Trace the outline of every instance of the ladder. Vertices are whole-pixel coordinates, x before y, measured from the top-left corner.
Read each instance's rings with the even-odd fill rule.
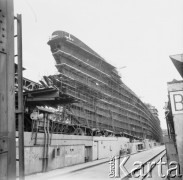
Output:
[[[25,178],[25,174],[24,155],[24,112],[23,93],[23,87],[22,64],[22,16],[19,14],[18,13],[16,17],[13,18],[17,21],[17,35],[13,36],[16,38],[17,38],[17,55],[14,56],[18,58],[17,62],[18,68],[17,72],[18,80],[18,106],[15,111],[15,112],[18,116],[18,134],[19,154],[19,159],[15,159],[19,162],[19,178],[20,180],[24,180]]]

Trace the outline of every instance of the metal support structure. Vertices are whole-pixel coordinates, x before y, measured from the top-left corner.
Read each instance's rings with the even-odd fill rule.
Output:
[[[15,133],[15,107],[14,84],[14,15],[13,0],[0,0],[0,180],[16,180],[16,154]]]
[[[82,109],[84,112],[83,113],[85,117],[87,127],[89,128],[90,127],[87,114],[85,108],[84,107],[84,103],[82,102],[81,101]]]
[[[115,131],[115,129],[113,116],[112,112],[109,108],[109,113],[111,121],[111,125],[113,129],[114,133]]]
[[[22,18],[20,14],[18,14],[16,20],[17,18],[17,43],[18,61],[18,119],[19,143],[19,178],[20,180],[24,180],[25,178],[24,169],[25,171],[24,160],[24,114],[23,97],[23,86],[22,69]]]
[[[93,122],[97,123],[96,124],[96,128],[99,128],[99,124],[97,114],[97,107],[96,104],[97,104],[96,100],[97,102],[96,98],[93,98],[93,102],[94,114],[94,118]],[[94,127],[94,126],[93,125],[93,127]]]

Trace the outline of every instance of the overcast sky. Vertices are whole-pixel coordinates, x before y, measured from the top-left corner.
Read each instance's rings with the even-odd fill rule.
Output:
[[[158,108],[162,128],[166,128],[163,109],[165,101],[167,101],[167,82],[175,79],[180,80],[181,78],[168,56],[172,55],[182,53],[183,49],[183,0],[14,0],[15,10],[15,14],[22,14],[23,22],[23,66],[27,69],[24,73],[24,76],[37,82],[45,75],[55,74],[57,70],[55,67],[55,62],[47,42],[52,33],[56,30],[64,30],[75,36],[85,43],[109,62],[113,65],[118,68],[126,66],[126,68],[119,69],[123,82],[127,85],[140,97],[142,101],[150,103]]]

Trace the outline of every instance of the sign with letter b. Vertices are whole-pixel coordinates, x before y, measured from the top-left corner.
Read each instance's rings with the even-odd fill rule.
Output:
[[[174,92],[170,92],[170,97],[172,112],[173,116],[175,114],[179,114],[183,113],[183,91],[176,91]]]

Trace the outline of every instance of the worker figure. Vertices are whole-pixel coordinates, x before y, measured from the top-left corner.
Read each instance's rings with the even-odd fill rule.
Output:
[[[120,157],[126,155],[127,153],[127,149],[123,149],[121,148],[119,152],[119,155]]]
[[[119,152],[119,155],[120,157],[124,155],[124,150],[121,148]]]

